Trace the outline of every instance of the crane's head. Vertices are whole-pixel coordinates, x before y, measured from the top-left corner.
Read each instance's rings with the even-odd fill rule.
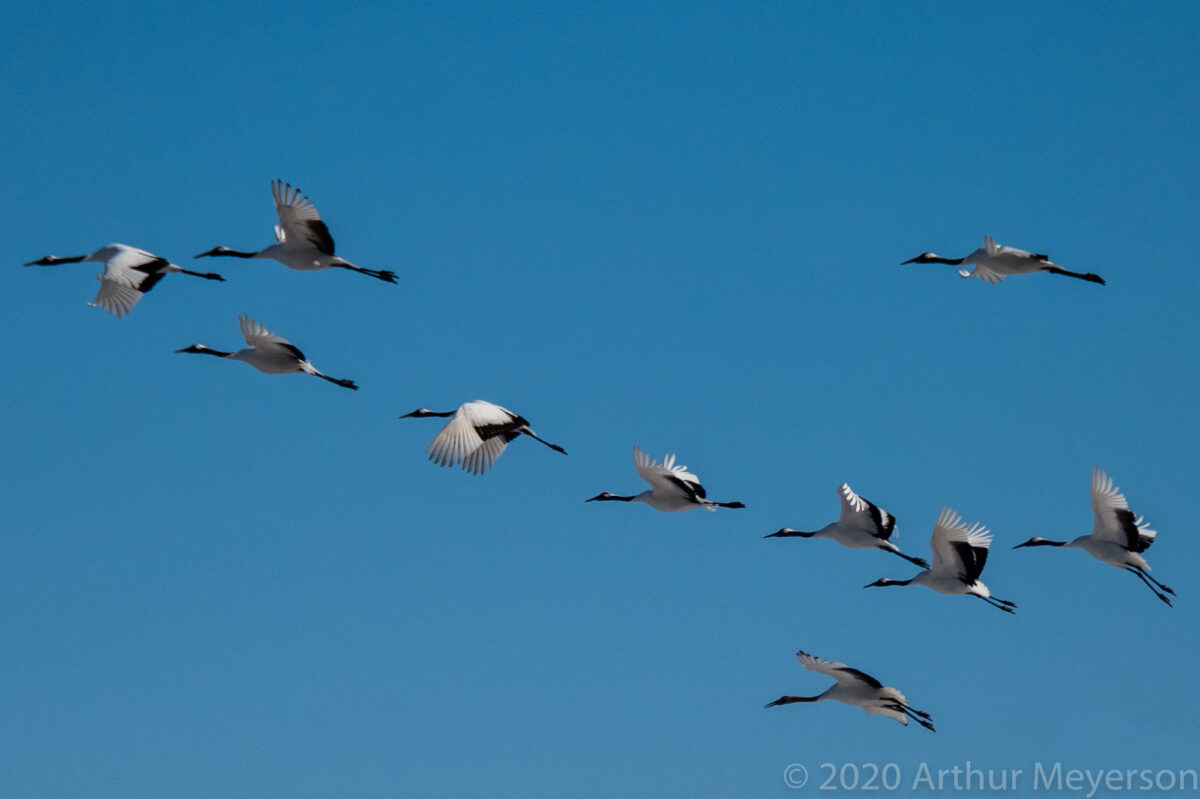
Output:
[[[870,587],[900,585],[906,585],[910,581],[900,581],[887,578],[881,578],[873,582],[862,587]]]
[[[936,259],[941,258],[936,253],[930,252],[924,252],[919,255],[902,263],[901,265],[913,263],[927,263],[936,262]]]

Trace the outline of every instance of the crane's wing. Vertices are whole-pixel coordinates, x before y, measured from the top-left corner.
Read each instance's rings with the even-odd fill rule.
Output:
[[[238,318],[241,332],[247,344],[256,349],[267,351],[272,348],[278,348],[288,351],[301,361],[308,361],[300,350],[285,339],[268,331],[265,327],[245,314],[240,314]]]
[[[481,444],[462,459],[463,468],[472,474],[480,474],[493,466],[496,460],[505,450],[508,442],[504,437],[496,436],[482,440]]]
[[[97,275],[97,279],[101,282],[101,287],[91,305],[100,307],[120,318],[129,313],[144,294],[137,288],[109,279],[102,275]]]
[[[462,404],[449,422],[445,425],[426,450],[430,459],[442,466],[454,465],[461,462],[463,468],[474,474],[481,474],[493,465],[512,439],[518,435],[514,430],[525,424],[523,419],[504,408],[482,400]]]
[[[985,235],[983,247],[977,249],[963,259],[963,264],[972,264],[974,268],[970,271],[963,269],[958,270],[958,274],[964,278],[974,277],[989,284],[1003,283],[1004,275],[995,272],[989,265],[989,260],[997,255],[1001,248],[996,245],[994,239]]]
[[[992,538],[987,529],[978,523],[968,526],[962,522],[962,516],[949,507],[944,507],[940,513],[931,537],[932,563],[931,571],[956,575],[968,583],[976,581],[983,570]]]
[[[518,435],[517,430],[528,425],[528,421],[505,408],[483,400],[478,400],[463,404],[460,410],[473,426],[481,439],[486,441],[499,436],[506,443],[511,441]]]
[[[330,255],[334,254],[334,242],[326,225],[321,219],[315,207],[307,197],[302,195],[299,189],[295,189],[279,180],[274,180],[271,185],[273,197],[283,234],[282,239],[276,230],[277,241],[289,248],[304,248],[311,246],[322,252]]]
[[[1005,280],[1003,275],[994,271],[985,264],[981,263],[977,263],[971,271],[959,270],[960,276],[966,278],[975,277],[991,285],[1001,283]]]
[[[1129,510],[1127,500],[1110,477],[1097,467],[1092,471],[1091,496],[1094,519],[1093,537],[1122,546],[1129,551],[1139,553],[1145,551],[1154,541],[1157,531],[1150,529],[1142,517],[1137,517]]]
[[[881,683],[874,678],[841,662],[829,662],[801,651],[797,651],[796,656],[801,665],[808,669],[831,677],[845,687],[855,687],[864,684],[876,688],[883,687]]]
[[[675,465],[675,455],[671,453],[665,454],[663,463],[659,464],[638,447],[634,445],[633,454],[636,470],[643,479],[649,483],[654,494],[667,496],[682,494],[701,501],[707,496],[697,476],[687,471],[687,466]]]
[[[441,466],[449,466],[461,462],[465,462],[483,443],[468,415],[464,404],[443,427],[427,448],[428,457]],[[487,467],[482,465],[483,457],[478,464],[473,461],[471,471],[475,473]],[[487,465],[494,461],[494,453]]]
[[[169,261],[146,251],[126,245],[113,244],[105,248],[114,252],[105,262],[104,279],[131,287],[140,288],[144,293],[165,274],[166,267],[171,266]],[[149,278],[153,278],[148,286],[146,283]]]
[[[839,523],[844,526],[855,526],[865,530],[877,538],[885,540],[891,536],[895,527],[895,520],[893,516],[855,493],[846,482],[837,487],[841,505]]]

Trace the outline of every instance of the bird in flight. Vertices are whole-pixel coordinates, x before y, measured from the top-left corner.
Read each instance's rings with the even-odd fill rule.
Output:
[[[332,235],[311,201],[290,185],[277,180],[270,183],[279,221],[275,229],[276,243],[255,252],[240,251],[220,246],[199,254],[194,257],[220,256],[273,259],[292,269],[305,271],[333,268],[341,268],[364,274],[391,283],[397,282],[395,273],[387,270],[372,270],[355,265],[336,255]]]

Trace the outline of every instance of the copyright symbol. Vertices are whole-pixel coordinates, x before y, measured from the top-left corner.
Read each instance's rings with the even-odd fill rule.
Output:
[[[785,768],[783,775],[784,782],[787,787],[795,789],[801,788],[808,782],[808,773],[806,768],[800,764],[791,764]]]

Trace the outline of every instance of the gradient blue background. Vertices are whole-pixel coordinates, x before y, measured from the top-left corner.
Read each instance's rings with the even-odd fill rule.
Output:
[[[406,4],[48,3],[10,7],[0,36],[5,326],[0,541],[0,793],[13,797],[784,796],[788,764],[897,763],[909,784],[920,764],[1032,770],[1034,762],[1082,768],[1197,768],[1197,361],[1196,256],[1200,7],[1190,3],[820,4],[796,3]],[[975,600],[863,584],[916,571],[901,559],[818,541],[761,539],[783,525],[813,530],[837,518],[840,481],[898,516],[901,547],[921,557],[942,504],[991,527],[997,540],[983,580],[1021,609],[1011,618]],[[1063,539],[1090,532],[1089,471],[1101,465],[1160,534],[1148,560],[1180,596],[1170,610],[1134,579],[1075,551],[1009,549],[1032,535]],[[271,261],[190,260],[215,244],[253,250],[272,242],[271,178],[298,184],[316,203],[348,260],[400,273],[399,287],[344,272],[297,273]],[[569,457],[518,440],[484,478],[430,465],[423,452],[440,422],[395,419],[420,405],[445,410],[479,397],[516,409]],[[39,255],[87,253],[113,240],[226,274],[225,284],[169,276],[124,320],[90,307],[97,265],[21,269]],[[832,703],[761,710],[781,693],[817,694],[829,683],[794,662],[796,648],[866,670],[935,716],[936,735]],[[583,504],[598,491],[641,492],[629,451],[677,452],[718,500],[744,500],[747,510],[665,515],[642,506]],[[241,311],[295,342],[325,372],[359,381],[357,394],[302,376],[265,376],[244,365],[171,353],[194,342],[235,349]],[[898,265],[924,250],[963,256],[989,235],[1108,279],[1107,287],[1041,274],[987,287],[944,266]]]

